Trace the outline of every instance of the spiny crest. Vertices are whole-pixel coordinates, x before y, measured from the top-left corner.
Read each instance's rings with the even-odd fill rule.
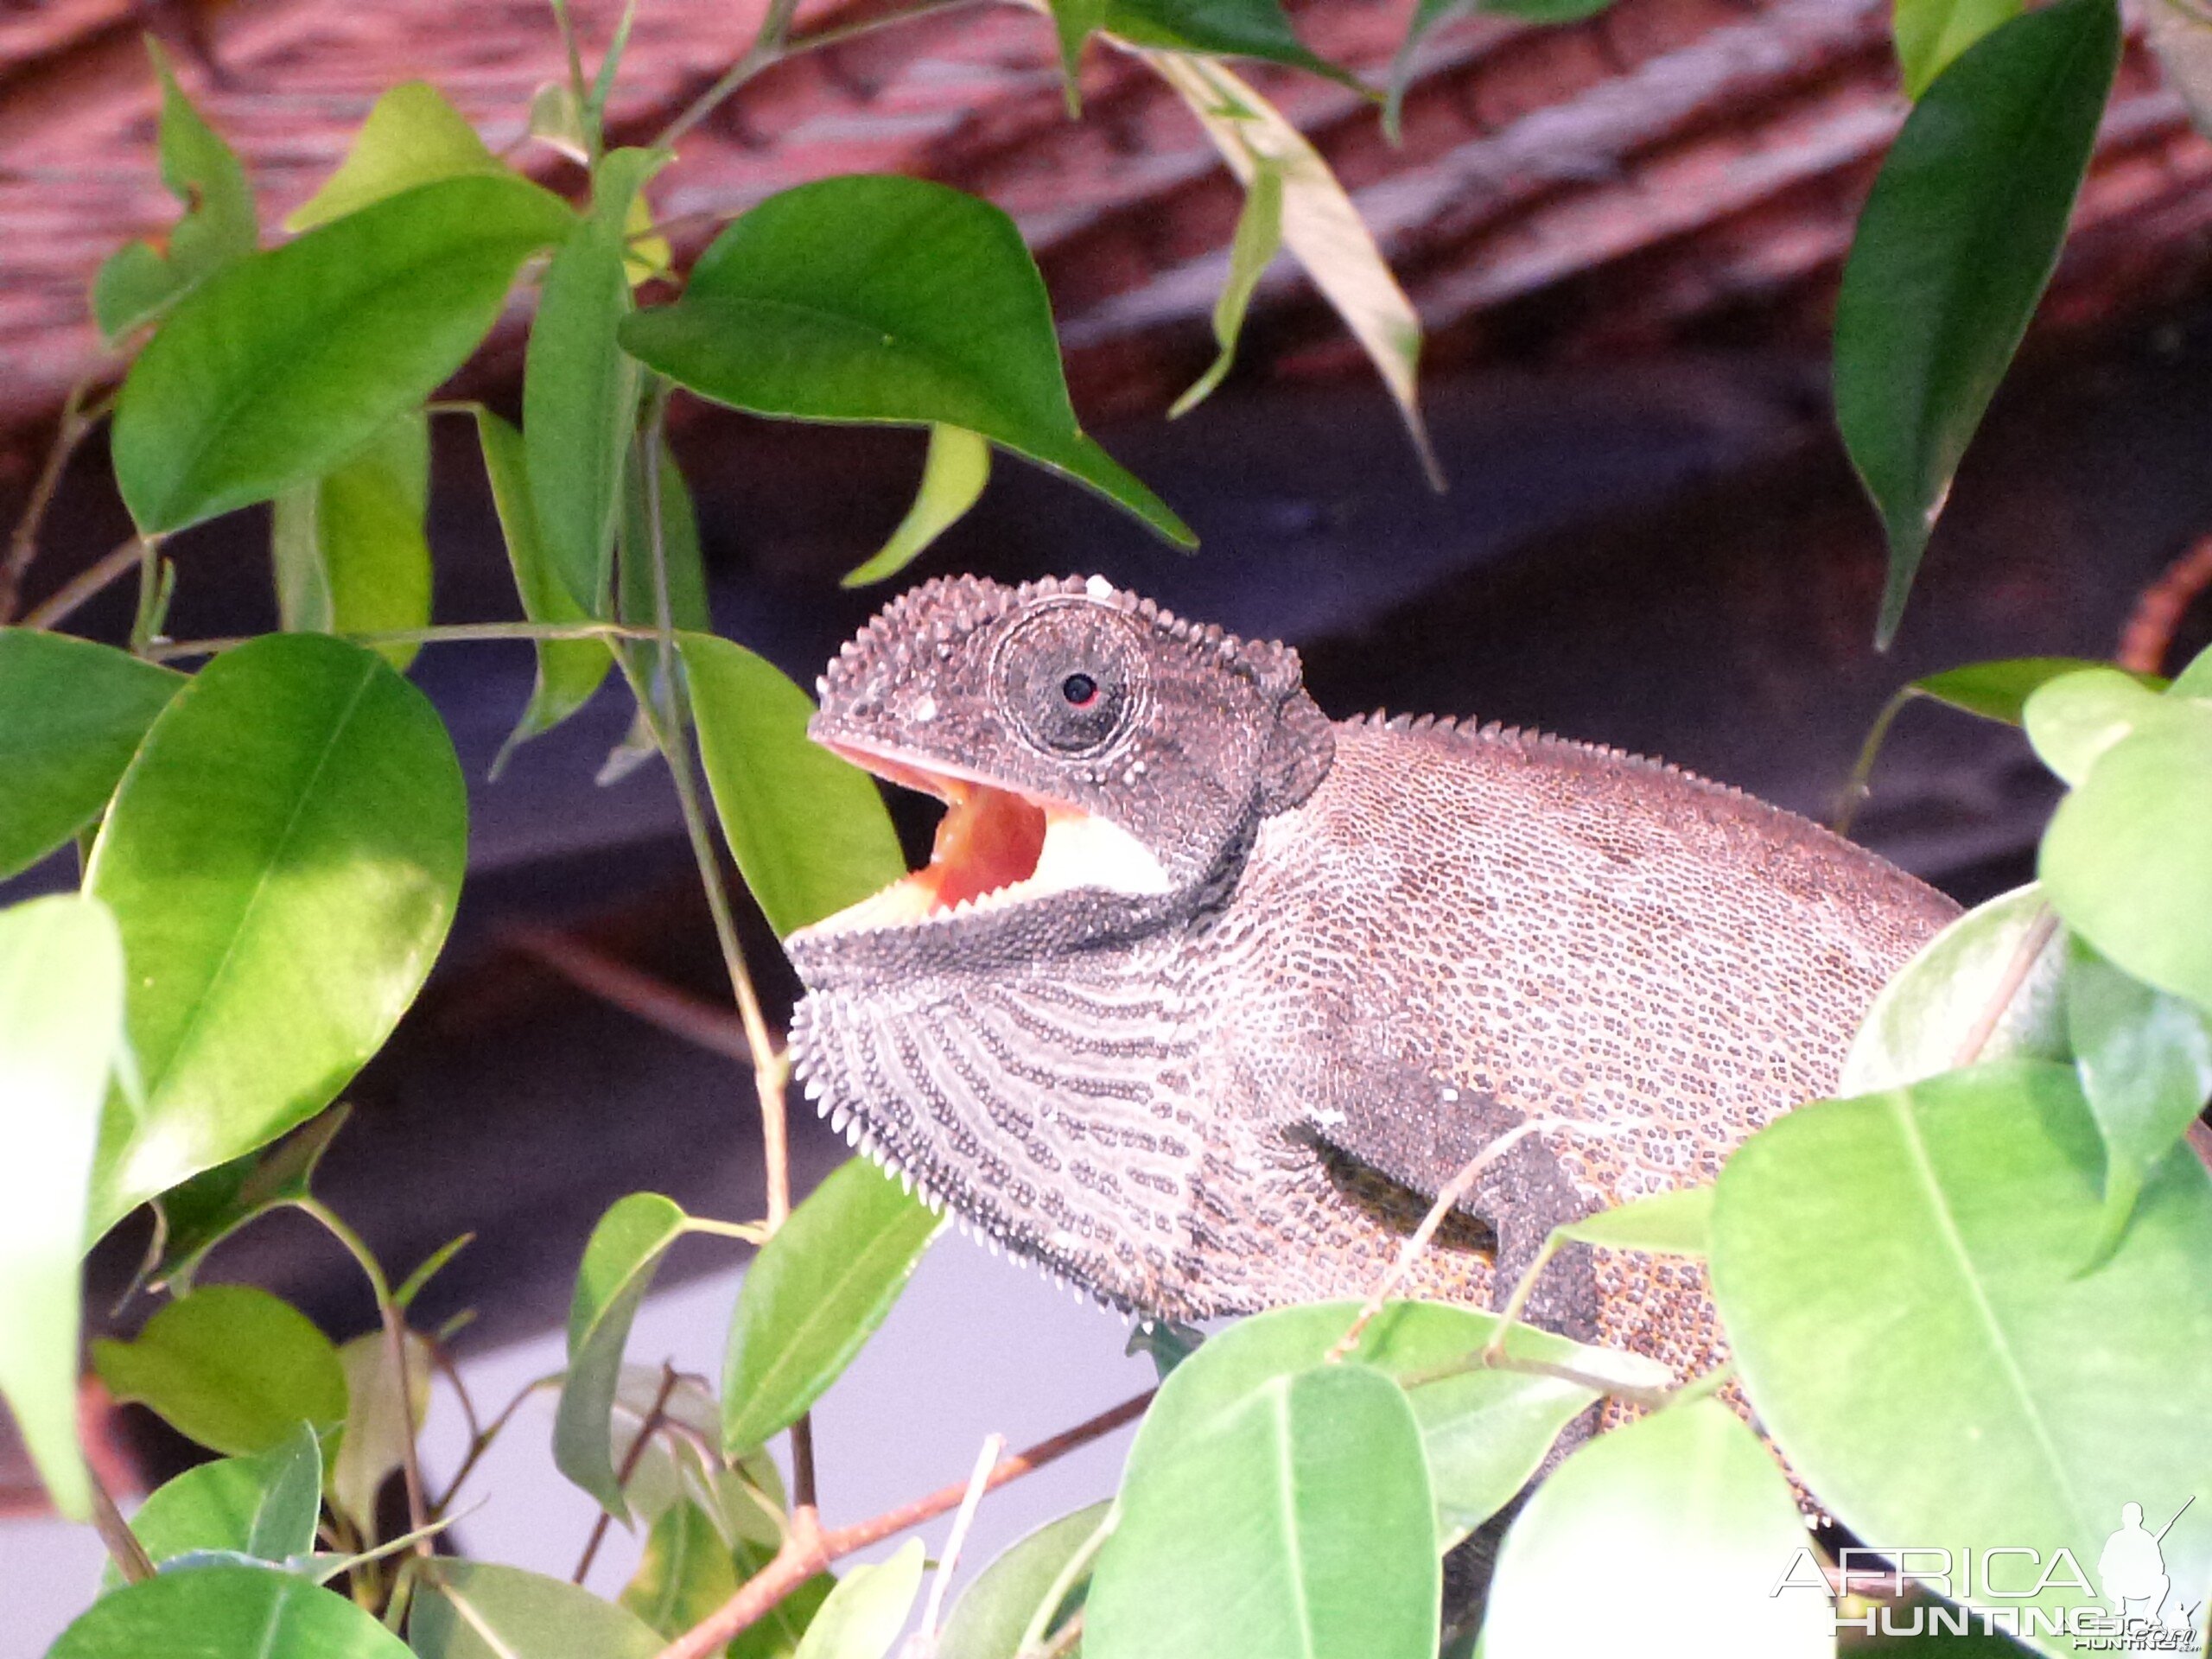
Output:
[[[1561,737],[1534,728],[1506,726],[1495,720],[1482,723],[1473,717],[1390,715],[1379,709],[1370,715],[1354,717],[1348,724],[1413,734],[1437,734],[1471,744],[1502,745],[1527,753],[1549,753],[1609,763],[1675,779],[1709,792],[1750,799],[1736,786],[1722,784],[1658,758],[1636,753],[1613,746]]]
[[[1146,623],[1157,639],[1243,675],[1264,690],[1280,697],[1300,684],[1300,669],[1296,652],[1277,642],[1247,640],[1215,625],[1192,623],[1149,599],[1115,588],[1102,576],[1043,578],[1014,587],[978,576],[942,576],[921,584],[889,602],[842,649],[817,684],[823,701],[851,699],[900,677],[907,668],[926,663],[957,639],[1042,600],[1079,596],[1118,610]]]

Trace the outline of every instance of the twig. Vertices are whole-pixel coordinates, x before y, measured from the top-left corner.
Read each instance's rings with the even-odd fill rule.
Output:
[[[22,618],[22,626],[31,630],[50,630],[123,576],[139,569],[143,555],[140,538],[134,535],[116,547]]]
[[[2113,660],[2123,669],[2139,673],[2161,673],[2179,625],[2193,603],[2212,583],[2212,534],[2200,539],[2171,563],[2139,594],[2120,634]]]
[[[1611,1132],[1604,1127],[1550,1116],[1529,1119],[1500,1135],[1465,1165],[1442,1187],[1422,1222],[1402,1247],[1397,1257],[1380,1280],[1348,1329],[1326,1353],[1323,1363],[1338,1363],[1355,1347],[1365,1329],[1410,1272],[1446,1217],[1455,1209],[1482,1173],[1522,1139],[1553,1129],[1573,1129],[1592,1134]]]
[[[796,1527],[775,1557],[710,1616],[664,1648],[655,1659],[704,1659],[765,1615],[802,1583],[837,1560],[944,1514],[962,1503],[974,1483],[963,1480],[853,1526],[804,1535]],[[984,1491],[993,1491],[1119,1428],[1141,1414],[1155,1392],[1148,1390],[1027,1450],[999,1460],[982,1484]]]
[[[511,640],[533,641],[598,639],[652,639],[656,637],[652,630],[619,623],[605,622],[548,624],[523,621],[433,626],[425,628],[345,632],[332,636],[367,646],[407,644],[429,645]],[[215,655],[253,643],[264,635],[244,635],[156,643],[144,653],[149,660],[159,661]]]
[[[2057,929],[2059,918],[2048,906],[2044,906],[2018,942],[2003,975],[1953,1058],[1951,1070],[1963,1069],[1974,1065]]]
[[[995,1433],[986,1437],[971,1472],[969,1485],[938,1561],[918,1634],[909,1641],[908,1652],[927,1656],[934,1653],[945,1591],[955,1572],[969,1528],[984,1491],[984,1484],[1004,1449],[1005,1436]]]
[[[615,1474],[618,1489],[626,1489],[643,1455],[644,1451],[664,1417],[666,1406],[679,1377],[672,1365],[664,1360],[660,1384],[649,1409],[641,1422]],[[582,1586],[604,1540],[612,1517],[603,1507],[597,1515],[582,1553],[571,1576],[571,1583]]]
[[[581,988],[618,1008],[693,1044],[741,1061],[750,1061],[753,1053],[740,1020],[725,1007],[700,999],[570,935],[533,926],[516,926],[505,931],[506,941]]]
[[[112,399],[104,398],[88,409],[85,400],[106,371],[99,370],[86,377],[69,388],[54,435],[10,538],[4,559],[0,561],[0,625],[14,618],[21,598],[21,584],[36,556],[40,531],[71,456],[111,406]]]
[[[802,1414],[789,1430],[792,1466],[792,1495],[794,1510],[803,1513],[818,1512],[819,1503],[817,1471],[810,1414]]]
[[[156,1568],[146,1549],[125,1522],[99,1475],[86,1460],[86,1475],[91,1499],[92,1523],[125,1583],[137,1583],[154,1577]]]
[[[562,1370],[533,1380],[518,1390],[486,1427],[476,1433],[455,1472],[431,1507],[441,1514],[450,1505],[464,1481],[521,1406],[535,1393],[562,1382],[567,1374]]]

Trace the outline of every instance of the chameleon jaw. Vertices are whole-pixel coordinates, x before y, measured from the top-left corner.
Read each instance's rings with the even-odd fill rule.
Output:
[[[810,935],[895,930],[936,925],[981,912],[1002,911],[1064,893],[1091,888],[1134,897],[1165,893],[1174,885],[1156,857],[1128,832],[1094,814],[934,761],[842,741],[827,744],[834,752],[887,781],[935,796],[946,804],[927,865],[800,932]]]

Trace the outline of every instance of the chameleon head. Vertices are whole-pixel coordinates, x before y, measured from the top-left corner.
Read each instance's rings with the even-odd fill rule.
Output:
[[[947,804],[929,866],[793,938],[802,971],[826,936],[952,926],[971,938],[1025,931],[1042,941],[1033,909],[1071,894],[1088,894],[1078,925],[1093,931],[1115,910],[1123,923],[1185,913],[1227,875],[1260,818],[1306,798],[1327,769],[1333,749],[1328,723],[1303,692],[1294,651],[1190,624],[1097,578],[1039,582],[1016,588],[973,577],[933,581],[893,602],[845,647],[820,681],[821,707],[809,729],[815,740],[887,780],[938,796]]]

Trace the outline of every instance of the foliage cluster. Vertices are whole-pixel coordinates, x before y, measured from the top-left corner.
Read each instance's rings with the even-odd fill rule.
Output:
[[[581,207],[517,172],[428,86],[394,88],[329,181],[266,247],[248,175],[162,64],[162,169],[184,210],[165,245],[124,248],[99,273],[93,313],[131,363],[114,397],[73,400],[70,435],[111,409],[114,474],[139,533],[0,639],[0,876],[78,842],[81,889],[0,911],[0,1386],[60,1510],[100,1526],[116,1567],[56,1659],[141,1654],[882,1656],[922,1595],[922,1546],[834,1575],[833,1565],[1144,1410],[1119,1496],[1049,1525],[980,1573],[947,1611],[941,1561],[921,1623],[947,1659],[1039,1654],[1424,1656],[1437,1651],[1441,1554],[1502,1511],[1571,1421],[1605,1398],[1639,1412],[1560,1462],[1506,1532],[1482,1640],[1490,1659],[1613,1649],[1630,1608],[1652,1647],[1794,1656],[1834,1650],[1826,1593],[1780,1464],[1700,1378],[1466,1308],[1391,1301],[1280,1309],[1188,1348],[1160,1334],[1160,1392],[899,1513],[826,1532],[812,1506],[808,1413],[887,1313],[939,1222],[868,1165],[846,1166],[793,1210],[783,1160],[784,1066],[738,950],[713,831],[779,933],[831,912],[899,873],[898,850],[871,783],[804,741],[805,694],[710,626],[688,491],[662,435],[677,389],[764,416],[926,427],[930,447],[912,512],[855,580],[893,575],[972,504],[999,449],[1065,474],[1177,542],[1190,532],[1077,423],[1041,280],[1010,219],[972,196],[905,177],[831,178],[741,213],[682,274],[650,205],[653,181],[691,124],[771,62],[950,0],[800,35],[779,0],[751,51],[653,144],[609,148],[603,128],[629,18],[589,79],[559,0],[574,73],[536,99],[530,131],[580,168]],[[1981,1608],[2060,1617],[2098,1599],[2080,1574],[2129,1501],[2159,1516],[2212,1489],[2212,1183],[2183,1142],[2212,1080],[2212,661],[2164,685],[2063,659],[1974,665],[1906,689],[2024,728],[2069,791],[2043,843],[2040,883],[1967,916],[1896,979],[1859,1032],[1839,1096],[1789,1114],[1739,1150],[1716,1186],[1645,1201],[1564,1230],[1562,1240],[1706,1259],[1744,1398],[1802,1483],[1863,1539],[1988,1563],[1933,1587]],[[770,1165],[766,1216],[733,1223],[635,1193],[603,1217],[578,1269],[551,1449],[559,1469],[646,1543],[619,1604],[509,1567],[435,1555],[475,1460],[430,1491],[414,1441],[431,1389],[457,1384],[444,1331],[416,1328],[415,1299],[464,1239],[393,1279],[312,1185],[346,1085],[418,993],[451,921],[466,868],[466,786],[439,715],[403,675],[424,644],[491,636],[533,641],[538,679],[510,746],[557,726],[619,673],[639,712],[610,776],[658,754],[672,772],[749,1036]],[[1891,632],[1955,467],[2050,274],[2118,60],[2115,0],[1899,0],[1897,38],[1914,108],[1869,200],[1845,279],[1835,346],[1840,424],[1890,534]],[[1071,99],[1091,37],[1143,60],[1185,98],[1248,193],[1215,325],[1223,355],[1179,408],[1219,383],[1261,272],[1287,248],[1367,348],[1418,441],[1415,318],[1322,159],[1223,60],[1246,56],[1327,74],[1270,0],[1052,0]],[[137,1337],[95,1347],[99,1376],[219,1455],[154,1493],[126,1526],[76,1448],[81,1251],[144,1204],[160,1222],[146,1285],[166,1298]],[[431,623],[428,422],[474,423],[525,621],[446,628]],[[383,1328],[340,1345],[264,1291],[195,1281],[210,1249],[277,1207],[318,1218],[374,1289]],[[754,1243],[719,1388],[626,1363],[631,1321],[667,1248],[695,1231]],[[246,640],[168,639],[174,532],[264,502],[283,632]],[[519,429],[483,406],[433,401],[506,307],[519,275],[536,291]],[[127,650],[52,631],[99,582],[137,574],[141,600]],[[2200,1510],[2163,1541],[2180,1611],[2202,1641],[2212,1516]],[[1384,118],[1427,35],[1474,0],[1421,0]],[[1490,4],[1539,23],[1589,14],[1592,0]],[[376,1498],[399,1479],[410,1525],[385,1536]],[[791,1492],[763,1449],[791,1435]],[[513,1413],[475,1420],[479,1453]]]

